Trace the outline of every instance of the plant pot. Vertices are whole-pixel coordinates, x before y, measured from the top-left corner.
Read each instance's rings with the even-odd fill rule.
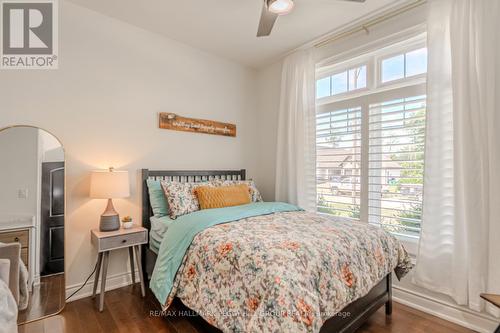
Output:
[[[122,222],[122,225],[124,229],[129,229],[133,227],[133,221],[129,221],[131,222]]]

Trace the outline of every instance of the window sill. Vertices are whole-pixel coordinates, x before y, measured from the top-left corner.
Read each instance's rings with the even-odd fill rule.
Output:
[[[418,252],[418,248],[419,238],[406,236],[402,235],[394,235],[403,245],[407,252],[414,258],[416,258]]]

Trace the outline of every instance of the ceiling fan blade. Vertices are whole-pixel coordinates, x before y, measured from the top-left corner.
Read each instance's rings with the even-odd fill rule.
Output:
[[[269,12],[265,1],[264,2],[261,17],[257,34],[257,37],[269,36],[278,17],[278,15],[273,13]]]

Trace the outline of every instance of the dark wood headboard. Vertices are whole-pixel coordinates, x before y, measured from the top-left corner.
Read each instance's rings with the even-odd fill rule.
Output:
[[[212,179],[233,180],[246,180],[246,169],[236,170],[217,170],[185,171],[165,171],[142,169],[142,220],[143,226],[149,230],[151,229],[150,217],[153,215],[150,203],[148,189],[146,181],[149,179],[178,181],[183,182],[198,182],[207,181]]]

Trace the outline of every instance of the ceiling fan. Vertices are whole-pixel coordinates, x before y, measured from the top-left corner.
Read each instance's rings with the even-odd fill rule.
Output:
[[[261,17],[257,34],[257,37],[269,36],[278,17],[289,13],[293,10],[294,6],[294,0],[263,0],[263,7]],[[367,0],[342,0],[344,1],[357,2],[361,3]]]

